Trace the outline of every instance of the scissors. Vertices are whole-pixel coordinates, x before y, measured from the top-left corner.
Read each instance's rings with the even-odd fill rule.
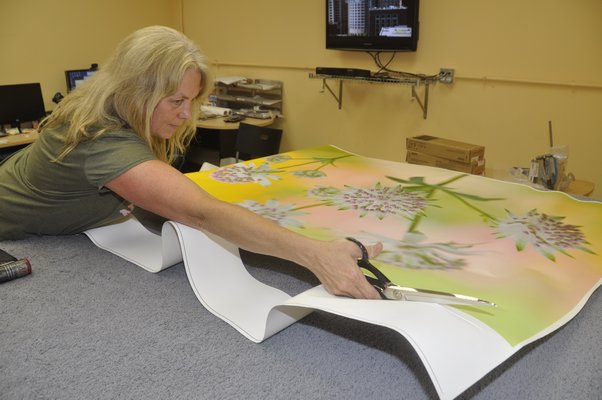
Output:
[[[357,262],[359,267],[372,273],[376,278],[366,275],[367,281],[375,287],[383,299],[406,301],[410,301],[425,302],[443,304],[470,305],[496,306],[496,304],[485,300],[470,296],[445,292],[414,288],[399,286],[393,283],[378,269],[374,265],[370,263],[366,247],[359,241],[351,237],[345,238],[354,243],[360,248],[362,255]]]

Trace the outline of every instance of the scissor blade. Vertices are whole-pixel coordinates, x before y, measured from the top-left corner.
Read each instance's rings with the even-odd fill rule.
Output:
[[[425,302],[443,304],[468,305],[496,306],[496,304],[479,298],[458,294],[421,289],[405,287],[401,287],[396,285],[390,285],[385,288],[383,293],[386,298],[394,300],[400,300],[420,302]]]

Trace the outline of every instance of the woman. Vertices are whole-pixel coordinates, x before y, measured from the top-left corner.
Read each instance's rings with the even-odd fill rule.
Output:
[[[0,164],[0,240],[24,238],[33,235],[75,234],[116,220],[136,206],[175,221],[216,234],[247,250],[291,260],[311,270],[330,293],[359,298],[380,298],[375,289],[367,282],[356,263],[361,252],[355,244],[344,240],[327,242],[310,239],[292,232],[243,208],[214,198],[170,165],[178,154],[182,154],[196,131],[195,123],[200,106],[201,94],[207,83],[206,69],[202,56],[194,44],[182,34],[170,28],[155,26],[141,29],[128,36],[118,47],[106,64],[86,83],[70,93],[40,125],[40,137],[35,143],[15,154]],[[382,245],[367,246],[371,258],[382,250]]]

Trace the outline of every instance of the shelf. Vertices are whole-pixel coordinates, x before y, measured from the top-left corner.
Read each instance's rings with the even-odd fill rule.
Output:
[[[266,98],[259,96],[250,97],[230,95],[221,95],[219,94],[214,97],[219,101],[235,102],[253,105],[257,105],[274,106],[281,103],[282,99],[274,99]]]
[[[282,95],[283,85],[281,81],[256,79],[239,78],[233,82],[217,80],[215,83],[215,89],[210,98],[217,106],[232,109],[233,111],[249,109],[258,107],[262,110],[270,111],[276,116],[281,116],[282,112]]]
[[[323,84],[323,88],[328,90],[338,103],[338,108],[342,110],[343,88],[343,82],[373,84],[411,85],[412,96],[417,102],[423,112],[423,118],[427,119],[428,104],[429,86],[432,80],[418,77],[407,78],[399,77],[360,77],[342,76],[326,75],[310,73],[309,76],[310,79],[321,79]],[[329,86],[327,80],[337,81],[338,85],[338,94]],[[419,85],[424,85],[424,100],[421,99],[416,89]]]

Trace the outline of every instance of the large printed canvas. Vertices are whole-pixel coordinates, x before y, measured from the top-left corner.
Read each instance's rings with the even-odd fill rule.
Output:
[[[464,294],[493,301],[498,307],[455,306],[462,311],[481,321],[496,331],[513,347],[550,329],[599,285],[602,274],[601,244],[602,232],[602,205],[594,202],[581,202],[559,192],[541,192],[526,186],[441,169],[360,157],[330,146],[296,151],[210,171],[190,174],[190,178],[217,197],[243,206],[303,235],[324,240],[352,236],[367,243],[382,241],[385,250],[373,261],[391,280],[399,285]]]
[[[240,205],[302,235],[322,240],[353,237],[365,243],[382,242],[385,250],[372,261],[397,285],[469,295],[497,303],[497,307],[457,306],[390,300],[360,300],[330,295],[320,286],[293,296],[255,280],[246,270],[236,247],[219,237],[170,221],[163,224],[161,236],[148,231],[136,218],[85,232],[94,243],[154,273],[183,261],[193,291],[203,306],[251,340],[260,343],[316,309],[396,330],[414,346],[442,400],[456,397],[523,346],[559,328],[579,312],[593,291],[602,283],[602,203],[580,201],[559,192],[541,192],[527,186],[442,169],[367,158],[328,146],[295,151],[188,175],[190,179],[220,199]],[[223,277],[228,276],[228,290],[223,290]]]

